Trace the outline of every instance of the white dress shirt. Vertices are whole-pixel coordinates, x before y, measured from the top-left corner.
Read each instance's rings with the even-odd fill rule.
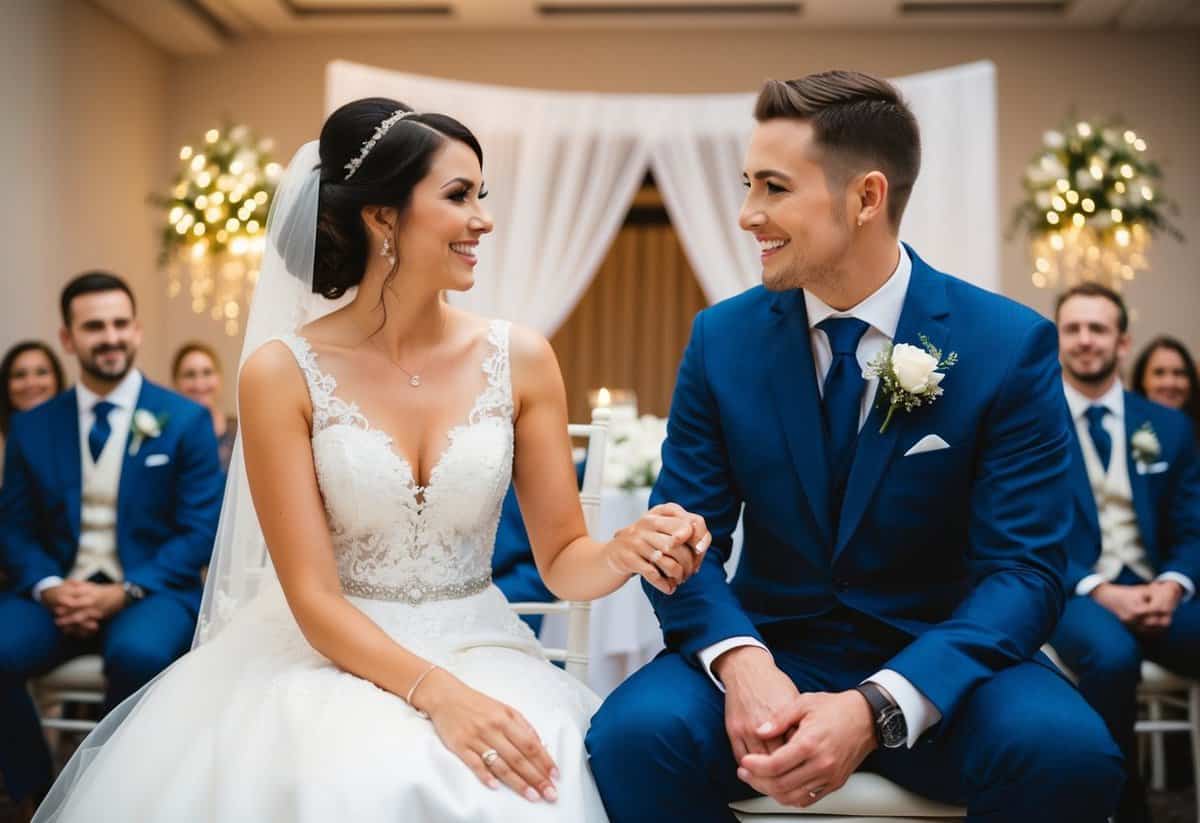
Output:
[[[72,570],[71,577],[88,576],[96,571],[103,571],[116,580],[120,579],[119,561],[115,560],[115,493],[119,486],[120,470],[133,414],[142,387],[143,377],[137,369],[131,369],[122,381],[106,396],[97,395],[81,383],[75,387],[79,425],[79,441],[82,477],[81,482],[90,478],[97,479],[95,473],[100,470],[106,474],[99,482],[112,485],[111,502],[106,494],[96,501],[81,500],[81,528],[78,564],[82,561],[88,566]],[[102,399],[115,405],[107,417],[111,432],[98,461],[93,462],[88,445],[88,435],[95,420],[94,407]],[[63,577],[49,576],[35,583],[32,592],[34,599],[40,601],[43,590],[63,583]]]
[[[893,341],[900,318],[911,277],[912,263],[905,249],[900,245],[898,264],[889,279],[878,289],[856,306],[846,311],[835,310],[808,291],[803,292],[806,308],[818,388],[822,393],[824,379],[832,362],[832,349],[826,333],[816,325],[829,317],[855,317],[870,325],[859,342],[855,355],[861,368],[865,368],[885,346]],[[941,719],[941,713],[908,679],[891,669],[885,669],[867,678],[887,691],[902,711],[908,731],[907,745],[911,748],[922,733]],[[721,654],[740,646],[753,645],[766,649],[762,643],[749,636],[739,636],[726,639],[701,650],[698,656],[705,670],[720,690],[725,690],[712,671],[712,665]],[[860,406],[859,429],[863,426],[871,410],[879,379],[872,377],[867,381]]]
[[[1092,400],[1064,381],[1064,390],[1084,458],[1085,465],[1096,504],[1101,536],[1101,551],[1093,573],[1086,576],[1077,584],[1075,594],[1087,597],[1100,584],[1113,581],[1125,566],[1144,579],[1171,580],[1183,587],[1185,602],[1195,594],[1194,581],[1179,572],[1167,571],[1155,577],[1146,557],[1134,508],[1126,452],[1128,448],[1123,385],[1118,379],[1102,396]],[[1108,411],[1101,424],[1111,438],[1112,448],[1107,473],[1103,468],[1091,437],[1086,412],[1091,405],[1104,406]]]

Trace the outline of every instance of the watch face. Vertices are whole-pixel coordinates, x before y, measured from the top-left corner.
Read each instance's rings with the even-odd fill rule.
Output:
[[[902,711],[897,707],[891,707],[883,712],[879,722],[879,727],[881,742],[885,748],[897,748],[907,743],[907,726]]]

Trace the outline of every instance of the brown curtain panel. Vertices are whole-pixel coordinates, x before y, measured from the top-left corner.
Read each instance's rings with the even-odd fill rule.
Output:
[[[613,389],[631,389],[636,392],[639,412],[665,417],[668,413],[678,365],[687,342],[693,318],[707,303],[670,224],[626,224],[621,230],[591,285],[564,325],[551,339],[564,377],[571,421],[581,423],[590,419],[587,392],[603,386]]]

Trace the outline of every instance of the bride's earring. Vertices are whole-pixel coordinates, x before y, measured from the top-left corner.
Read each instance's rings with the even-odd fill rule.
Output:
[[[389,237],[384,236],[383,245],[380,254],[383,257],[387,258],[391,265],[395,265],[395,257],[392,252],[391,242]]]

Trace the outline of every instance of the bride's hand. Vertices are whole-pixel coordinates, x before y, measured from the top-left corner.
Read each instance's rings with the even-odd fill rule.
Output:
[[[528,721],[513,708],[471,688],[440,668],[431,672],[414,695],[414,707],[427,713],[444,745],[467,765],[486,786],[495,789],[502,783],[533,803],[543,798],[551,803],[558,799],[553,781],[559,777],[557,767]]]
[[[607,559],[610,567],[619,573],[628,575],[639,574],[655,587],[666,594],[671,594],[698,569],[711,542],[711,536],[702,517],[688,512],[673,502],[653,507],[633,524],[617,532],[607,546]]]

